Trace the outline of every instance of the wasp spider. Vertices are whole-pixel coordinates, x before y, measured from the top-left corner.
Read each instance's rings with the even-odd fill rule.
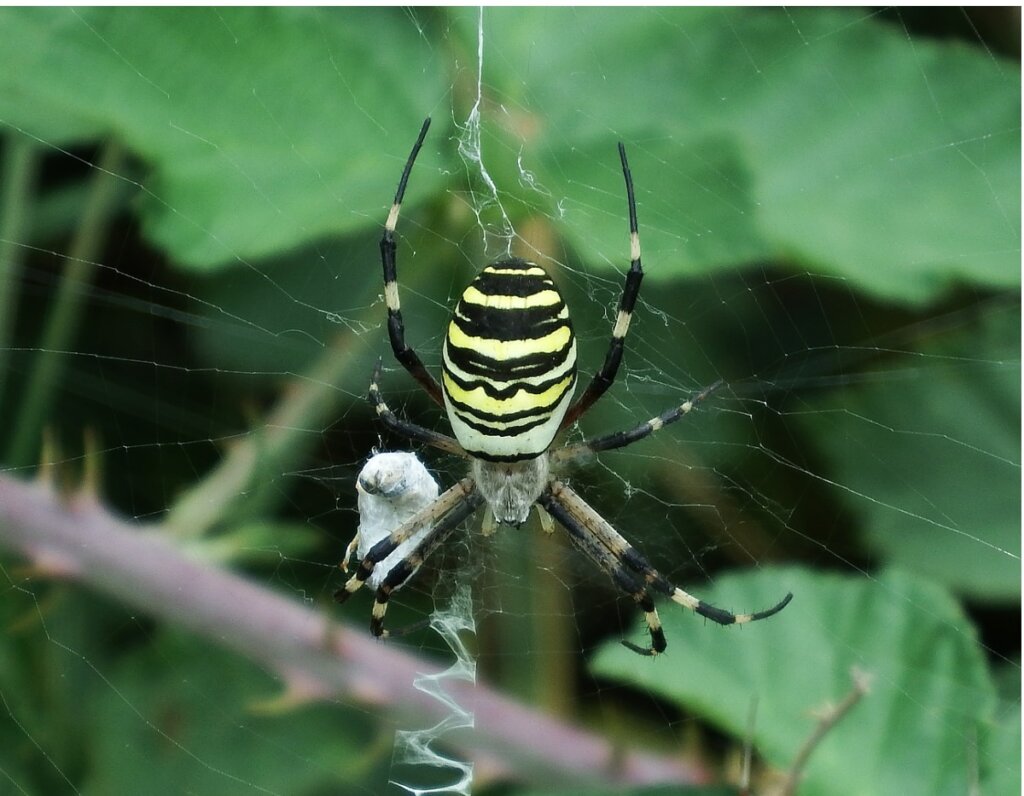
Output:
[[[576,421],[609,388],[615,379],[643,274],[632,180],[623,145],[618,144],[628,203],[631,260],[604,364],[578,399],[571,401],[577,378],[576,343],[566,304],[554,282],[540,266],[520,259],[506,259],[485,267],[466,289],[457,304],[443,343],[441,384],[430,375],[415,351],[406,344],[397,283],[395,231],[407,182],[431,121],[426,119],[407,161],[380,241],[390,341],[395,357],[447,414],[455,439],[398,418],[384,401],[379,391],[380,360],[371,379],[369,398],[383,424],[394,433],[468,459],[471,473],[372,546],[335,597],[341,603],[371,579],[376,588],[370,629],[375,636],[388,636],[383,623],[389,598],[448,537],[460,523],[485,504],[498,524],[520,526],[537,503],[567,531],[570,541],[609,574],[617,587],[633,598],[643,612],[651,640],[646,648],[624,640],[626,647],[645,656],[664,652],[667,641],[651,594],[659,594],[721,625],[746,623],[770,617],[789,604],[791,593],[766,611],[737,614],[710,605],[669,582],[605,520],[552,471],[557,466],[590,454],[632,444],[686,415],[717,384],[637,427],[550,450],[556,434]],[[374,578],[374,568],[414,535],[420,543],[382,578]]]

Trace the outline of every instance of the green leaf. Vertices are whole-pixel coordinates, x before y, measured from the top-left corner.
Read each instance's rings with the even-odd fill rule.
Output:
[[[627,258],[625,200],[614,145],[626,142],[636,185],[645,262],[654,277],[749,262],[756,258],[785,258],[884,298],[911,303],[928,302],[959,281],[1002,287],[1020,285],[1020,67],[983,49],[917,37],[852,10],[598,9],[489,9],[485,15],[485,85],[508,112],[509,124],[539,185],[566,204],[565,233],[592,263],[612,262],[621,270]],[[475,10],[458,16],[467,36],[475,34]]]
[[[1000,287],[1019,285],[1019,68],[978,48],[924,39],[848,10],[568,9],[487,9],[485,23],[485,91],[497,110],[484,116],[485,131],[500,124],[516,132],[509,152],[484,139],[500,191],[512,198],[518,183],[537,185],[549,213],[560,205],[565,236],[592,262],[624,266],[627,250],[623,194],[614,145],[621,137],[630,147],[649,273],[663,277],[783,257],[886,298],[921,304],[961,281]],[[447,39],[396,10],[196,9],[4,9],[5,69],[0,77],[0,121],[61,147],[114,134],[147,165],[140,210],[145,231],[182,264],[209,269],[283,251],[299,244],[378,225],[421,117],[436,110],[465,68],[463,53],[475,51],[477,11],[453,11]],[[453,144],[435,129],[410,188],[410,203],[437,192],[443,183],[435,152],[454,159]],[[512,167],[516,151],[531,176]]]
[[[761,258],[771,247],[759,230],[749,168],[734,140],[728,136],[713,135],[697,138],[683,149],[669,139],[652,139],[630,158],[635,188],[643,197],[641,240],[645,259],[655,264],[647,274],[661,277],[703,273],[712,268],[731,267]],[[566,236],[576,248],[598,261],[610,261],[620,271],[629,265],[629,242],[625,192],[620,163],[613,143],[603,140],[574,147],[570,153],[558,149],[545,153],[544,172],[558,175],[561,219]]]
[[[991,748],[981,775],[981,792],[1014,794],[1021,792],[1021,747],[1022,741],[1021,730],[1022,718],[1020,701],[1010,704],[1002,704],[989,734],[991,741]],[[1016,672],[1019,681],[1020,670],[1018,666]]]
[[[921,345],[908,355],[917,368],[907,368],[908,358],[901,356],[891,378],[878,378],[854,387],[847,387],[817,404],[800,418],[809,439],[827,461],[828,478],[839,485],[840,500],[858,517],[870,543],[890,561],[925,574],[978,598],[1019,601],[1020,585],[1020,314],[1018,306],[989,307],[982,317]]]
[[[0,121],[56,145],[66,146],[102,136],[115,135],[152,170],[143,181],[142,215],[146,233],[181,263],[207,269],[282,251],[296,244],[381,223],[417,129],[445,92],[444,66],[416,27],[400,10],[194,9],[167,8],[7,9],[0,13],[5,42],[4,69],[0,75]],[[429,146],[408,192],[412,203],[437,188],[439,177]],[[444,141],[443,132],[436,130],[433,141]]]
[[[815,726],[814,710],[839,702],[851,689],[851,666],[873,676],[872,689],[828,735],[811,757],[801,791],[802,796],[857,794],[961,794],[966,790],[971,768],[969,745],[978,741],[983,766],[990,760],[986,729],[993,716],[995,692],[972,626],[947,592],[929,582],[894,571],[876,578],[817,575],[801,569],[763,569],[748,575],[722,578],[700,595],[711,603],[732,609],[758,609],[777,601],[786,588],[795,593],[792,603],[779,615],[753,625],[720,629],[670,605],[661,611],[669,646],[665,656],[648,663],[614,642],[604,646],[593,663],[596,673],[638,686],[702,715],[738,738],[747,736],[750,710],[756,699],[755,747],[775,766],[785,770]]]

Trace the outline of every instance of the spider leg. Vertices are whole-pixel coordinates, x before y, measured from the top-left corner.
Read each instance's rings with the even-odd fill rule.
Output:
[[[431,121],[428,116],[424,122],[404,168],[380,243],[385,291],[385,298],[388,314],[388,329],[390,341],[395,357],[420,384],[437,404],[444,406],[440,386],[425,368],[415,351],[406,344],[404,323],[401,312],[397,281],[396,250],[395,231],[407,183],[416,158],[421,148]]]
[[[348,565],[355,551],[357,550],[360,538],[360,534],[358,530],[347,546],[342,560],[339,565],[343,572],[348,573]]]
[[[378,358],[372,377],[368,397],[379,418],[389,430],[411,440],[424,443],[440,449],[448,453],[467,458],[468,454],[454,438],[425,428],[401,419],[390,409],[380,394],[379,383],[382,363]]]
[[[399,589],[410,579],[429,556],[441,545],[461,523],[476,510],[483,501],[483,497],[475,492],[464,497],[461,503],[435,524],[430,532],[408,556],[393,567],[377,588],[371,615],[371,633],[376,637],[387,637],[393,634],[383,628],[388,603],[392,594]],[[409,632],[420,629],[426,623],[420,622],[398,632],[393,635],[404,635]]]
[[[574,461],[602,451],[624,447],[642,439],[679,420],[724,383],[720,380],[698,392],[696,396],[629,430],[616,432],[562,447],[550,452],[550,460],[553,465]]]
[[[562,482],[554,478],[537,501],[569,531],[571,537],[587,540],[577,544],[598,563],[611,573],[616,585],[633,596],[644,611],[652,639],[652,646],[649,651],[627,642],[627,647],[643,654],[656,654],[660,653],[658,634],[661,633],[660,643],[665,643],[659,620],[652,603],[642,602],[648,589],[664,594],[677,603],[719,624],[726,625],[747,623],[767,618],[781,611],[793,599],[790,592],[780,602],[768,609],[756,612],[736,614],[711,605],[672,584],[665,578],[603,518],[578,495]]]
[[[643,612],[651,640],[650,647],[644,648],[627,641],[622,641],[623,645],[633,651],[646,656],[655,656],[666,650],[667,644],[658,613],[650,594],[634,573],[630,572],[623,563],[600,537],[591,532],[585,524],[561,503],[549,487],[537,501],[566,531],[573,545],[587,556],[611,577],[618,589],[631,596]]]
[[[476,490],[474,481],[467,477],[440,495],[434,502],[426,506],[372,547],[360,563],[355,572],[346,582],[343,587],[334,592],[334,597],[337,602],[344,602],[370,578],[377,563],[385,559],[408,538],[427,525],[433,526],[435,531],[449,521],[449,516],[459,516],[456,525],[480,505],[483,499]]]
[[[623,144],[620,142],[618,146],[626,187],[629,214],[631,265],[626,277],[610,342],[602,368],[593,378],[582,395],[571,405],[563,419],[560,428],[565,429],[577,420],[614,382],[622,358],[625,338],[628,331],[643,275],[633,183]]]

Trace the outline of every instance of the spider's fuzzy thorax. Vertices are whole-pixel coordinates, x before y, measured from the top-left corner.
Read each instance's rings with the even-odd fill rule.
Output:
[[[516,526],[522,525],[528,517],[531,509],[549,482],[549,463],[547,453],[517,462],[491,462],[475,458],[472,463],[472,475],[479,490],[499,523]]]
[[[540,456],[550,446],[569,405],[576,382],[576,342],[565,301],[547,272],[538,265],[517,258],[494,263],[483,269],[462,294],[447,329],[442,357],[442,386],[445,405],[455,436],[470,455],[492,462],[520,462]]]

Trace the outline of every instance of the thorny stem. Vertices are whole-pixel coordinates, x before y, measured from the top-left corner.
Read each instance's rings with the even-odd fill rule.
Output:
[[[829,707],[822,715],[816,728],[803,744],[790,768],[785,782],[780,792],[781,796],[791,796],[795,794],[810,756],[828,733],[869,691],[871,676],[855,667],[851,672],[854,687],[837,705]]]
[[[7,353],[10,347],[10,336],[13,330],[16,308],[16,286],[20,283],[19,276],[24,249],[22,244],[28,240],[29,210],[32,206],[31,195],[37,170],[38,160],[36,146],[27,136],[12,131],[7,136],[4,145],[4,155],[0,178],[3,182],[0,200],[0,405],[3,401],[4,377],[7,371]]]
[[[80,493],[62,501],[45,482],[25,483],[0,474],[0,545],[28,557],[38,569],[69,577],[231,649],[277,673],[294,699],[358,700],[379,706],[403,722],[441,720],[448,708],[412,686],[421,674],[439,672],[440,666],[373,639],[363,630],[352,630],[329,620],[325,613],[248,582],[242,578],[184,555],[159,525],[128,524],[111,516],[91,494]],[[632,784],[664,782],[693,784],[707,781],[705,770],[676,759],[617,749],[613,743],[534,711],[478,684],[452,681],[448,691],[458,704],[472,705],[476,729],[450,741],[489,771],[542,783],[582,780]]]
[[[64,263],[56,295],[47,317],[45,328],[29,381],[16,415],[13,438],[8,449],[7,464],[22,466],[30,463],[37,448],[41,428],[56,392],[55,387],[59,379],[63,358],[59,352],[66,349],[77,329],[99,250],[103,243],[109,217],[117,203],[119,179],[116,175],[124,160],[124,151],[118,142],[110,141],[102,150],[84,212]]]

